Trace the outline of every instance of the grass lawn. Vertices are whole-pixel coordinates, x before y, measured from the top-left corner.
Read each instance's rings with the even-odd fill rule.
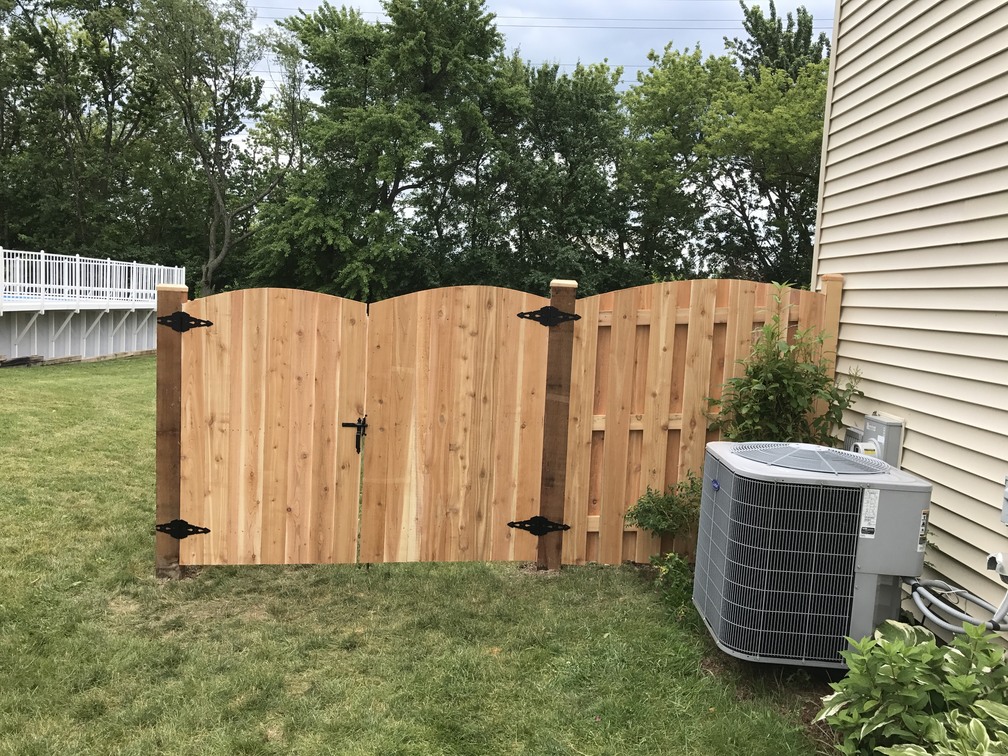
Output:
[[[144,357],[119,361],[0,371],[0,754],[594,754],[814,754],[818,744],[802,725],[826,688],[820,678],[799,670],[740,665],[714,649],[694,612],[669,612],[644,569],[586,566],[541,576],[519,565],[494,564],[209,568],[188,580],[162,583],[153,577],[154,452],[154,358]]]

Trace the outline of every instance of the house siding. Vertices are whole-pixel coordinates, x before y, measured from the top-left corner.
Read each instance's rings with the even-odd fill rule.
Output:
[[[1008,532],[1000,521],[1002,492],[1008,468],[1008,12],[1008,1],[994,0],[838,0],[835,21],[812,285],[819,288],[823,274],[845,275],[838,345],[838,372],[861,371],[865,397],[845,420],[857,424],[860,414],[878,410],[906,420],[902,466],[934,485],[929,561],[937,573],[997,604],[1003,596],[1003,585],[985,567],[987,553],[1008,549]]]

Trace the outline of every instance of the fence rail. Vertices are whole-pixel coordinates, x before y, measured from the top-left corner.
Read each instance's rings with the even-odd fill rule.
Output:
[[[55,309],[155,309],[158,285],[185,285],[185,268],[103,259],[0,248],[0,312]]]

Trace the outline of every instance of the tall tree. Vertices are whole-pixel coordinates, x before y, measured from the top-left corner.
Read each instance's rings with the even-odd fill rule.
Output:
[[[303,173],[286,182],[281,203],[269,203],[262,220],[275,231],[257,244],[255,280],[277,280],[361,299],[372,299],[422,286],[430,280],[432,266],[407,243],[413,203],[418,194],[449,182],[445,177],[478,158],[477,134],[482,128],[478,104],[489,77],[489,62],[501,50],[502,40],[480,0],[388,0],[385,4],[388,22],[368,22],[356,11],[323,4],[314,12],[289,19],[284,24],[296,37],[312,73],[308,83],[321,92],[321,102],[305,130],[307,156]]]
[[[766,281],[806,281],[810,273],[828,64],[824,57],[829,49],[825,35],[814,36],[812,16],[801,6],[797,12],[797,23],[790,13],[785,26],[771,1],[769,18],[756,6],[748,7],[742,2],[748,39],[726,40],[726,48],[732,53],[741,75],[724,83],[703,119],[704,139],[696,151],[706,162],[707,212],[703,220],[701,237],[709,266],[720,273]]]
[[[829,36],[823,32],[815,36],[813,17],[804,6],[799,6],[795,14],[787,13],[786,20],[777,14],[774,0],[770,0],[768,17],[758,5],[747,6],[743,0],[739,0],[744,15],[743,26],[748,36],[744,38],[725,38],[725,48],[736,60],[745,74],[758,78],[761,68],[784,71],[795,82],[806,65],[819,63],[830,54]]]
[[[730,60],[723,56],[704,59],[699,48],[689,51],[678,51],[670,45],[662,54],[650,53],[650,70],[638,74],[638,81],[622,98],[629,117],[629,153],[621,178],[631,198],[629,225],[632,248],[639,263],[654,276],[681,278],[702,275],[704,263],[699,226],[706,212],[710,187],[706,183],[705,164],[699,149],[705,140],[704,117],[716,96],[739,77]]]
[[[145,55],[179,115],[191,154],[202,174],[208,191],[205,257],[202,264],[199,291],[205,294],[214,292],[218,273],[225,261],[259,226],[252,222],[257,206],[275,189],[294,158],[296,123],[301,109],[297,87],[281,90],[289,100],[280,104],[284,129],[265,132],[282,141],[266,146],[248,134],[247,125],[264,115],[263,82],[253,70],[266,51],[265,40],[252,31],[253,15],[242,0],[145,0],[143,40]]]
[[[81,0],[70,5],[43,0],[21,3],[0,19],[6,22],[0,36],[0,77],[7,77],[0,107],[0,159],[5,161],[7,199],[4,225],[6,242],[118,257],[129,255],[134,245],[133,209],[140,199],[132,175],[146,141],[151,139],[163,113],[154,82],[139,57],[134,37],[136,17],[130,0]]]

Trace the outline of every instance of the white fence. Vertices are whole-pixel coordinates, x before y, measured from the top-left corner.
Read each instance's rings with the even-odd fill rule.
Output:
[[[153,349],[156,343],[156,287],[162,284],[185,285],[185,269],[145,264],[34,252],[0,249],[0,359],[36,355],[48,358],[79,356],[85,358]]]
[[[4,249],[0,248],[0,315],[7,311],[45,311],[51,309],[152,309],[156,307],[156,287],[161,284],[184,285],[186,269],[112,260]]]

